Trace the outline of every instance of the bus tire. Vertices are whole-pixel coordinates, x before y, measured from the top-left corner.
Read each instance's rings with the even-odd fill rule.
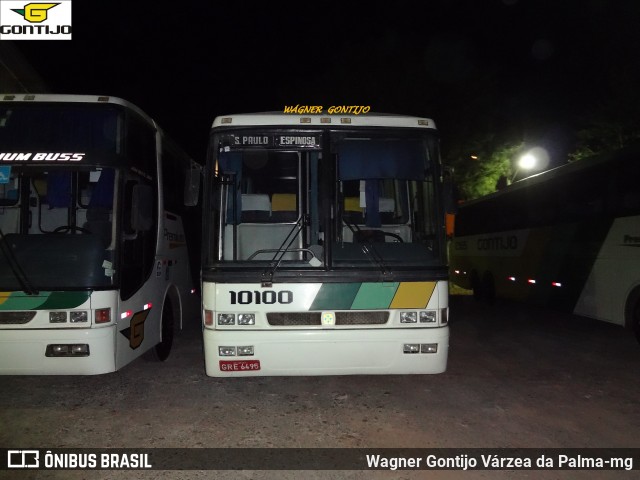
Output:
[[[148,351],[146,356],[149,360],[162,362],[168,358],[172,347],[174,335],[174,315],[171,301],[168,297],[164,303],[162,312],[161,329],[162,340]]]
[[[488,304],[493,305],[496,299],[496,291],[494,278],[491,272],[486,271],[484,274],[481,282],[484,299]]]
[[[483,297],[483,293],[479,275],[478,275],[477,271],[473,270],[470,276],[470,283],[471,289],[473,293],[474,300],[481,301]]]
[[[631,329],[635,336],[638,342],[640,343],[640,287],[634,290],[630,295],[627,301],[626,310],[626,326]]]

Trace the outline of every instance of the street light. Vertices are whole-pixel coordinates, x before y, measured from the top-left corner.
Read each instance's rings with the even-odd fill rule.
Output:
[[[540,171],[547,167],[549,163],[549,156],[546,150],[540,147],[535,147],[523,154],[518,161],[516,170],[511,180],[512,183],[521,170],[529,171],[536,170]]]

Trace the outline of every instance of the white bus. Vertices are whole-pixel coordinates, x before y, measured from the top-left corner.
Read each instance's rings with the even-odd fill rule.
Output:
[[[477,298],[491,301],[496,297],[535,303],[564,310],[579,315],[625,326],[633,330],[640,341],[640,149],[629,149],[568,164],[519,181],[500,191],[461,206],[455,220],[455,236],[451,250],[452,281],[472,290]]]
[[[274,113],[220,116],[213,121],[205,175],[203,207],[203,330],[206,373],[210,376],[343,375],[355,374],[415,374],[438,373],[446,370],[448,351],[448,273],[445,248],[444,210],[438,136],[431,119],[394,115],[305,115]]]
[[[185,232],[180,214],[197,198],[198,165],[166,138],[155,122],[135,106],[119,98],[94,96],[17,94],[0,96],[0,374],[100,374],[117,370],[145,352],[161,361],[169,355],[174,333],[189,316],[198,319],[199,296],[191,276]]]

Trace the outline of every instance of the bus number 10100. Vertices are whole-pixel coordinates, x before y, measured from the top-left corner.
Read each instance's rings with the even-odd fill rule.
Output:
[[[278,292],[271,290],[266,290],[264,291],[229,291],[230,295],[230,302],[232,305],[239,304],[245,305],[250,304],[291,304],[293,301],[293,292],[286,290],[278,291]]]

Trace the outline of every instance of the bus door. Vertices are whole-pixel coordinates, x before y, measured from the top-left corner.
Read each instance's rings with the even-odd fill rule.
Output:
[[[121,204],[121,243],[119,267],[120,291],[120,299],[116,346],[116,364],[118,368],[128,363],[158,342],[160,334],[160,323],[164,285],[163,265],[157,265],[158,196],[156,188],[151,180],[140,174],[131,171],[126,173],[122,183]]]

